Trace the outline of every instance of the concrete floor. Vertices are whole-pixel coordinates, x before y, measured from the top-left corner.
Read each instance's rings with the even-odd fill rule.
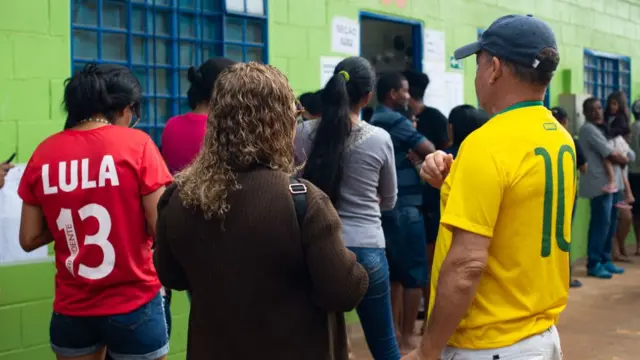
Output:
[[[640,257],[634,257],[634,264],[622,264],[626,269],[626,274],[616,276],[610,280],[600,280],[586,277],[584,266],[575,266],[575,276],[584,283],[583,287],[570,290],[569,304],[562,316],[558,326],[561,337],[565,360],[640,360]],[[356,360],[365,360],[372,359],[367,349],[361,328],[356,325],[350,327],[349,332]],[[420,340],[416,335],[416,342]],[[420,328],[417,322],[416,329]]]

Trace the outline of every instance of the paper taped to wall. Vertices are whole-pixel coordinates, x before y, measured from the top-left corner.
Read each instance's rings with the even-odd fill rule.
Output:
[[[463,74],[455,72],[434,72],[427,73],[429,74],[430,82],[424,97],[425,104],[441,111],[444,115],[448,117],[451,110],[456,106],[464,104],[464,79]]]
[[[337,57],[320,57],[320,71],[321,69],[320,78],[320,88],[324,88],[328,81],[330,80],[334,73],[335,67],[345,58]]]
[[[19,243],[19,232],[21,215],[22,201],[18,195],[18,186],[26,165],[17,165],[9,171],[5,179],[5,185],[0,191],[0,265],[4,265],[21,262],[43,260],[48,258],[48,247],[44,246],[30,253],[23,251]]]
[[[446,55],[445,44],[445,32],[429,29],[423,29],[423,61],[430,62],[445,62]]]
[[[357,56],[360,54],[360,26],[359,21],[343,17],[334,17],[332,20],[331,32],[332,46],[331,51],[337,53],[342,53],[350,55]]]

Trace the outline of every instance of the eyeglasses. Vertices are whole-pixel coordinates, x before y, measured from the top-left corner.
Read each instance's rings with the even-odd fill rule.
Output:
[[[141,104],[139,103],[135,103],[131,105],[130,104],[129,108],[132,113],[132,120],[129,126],[130,128],[134,128],[139,122],[141,118]]]

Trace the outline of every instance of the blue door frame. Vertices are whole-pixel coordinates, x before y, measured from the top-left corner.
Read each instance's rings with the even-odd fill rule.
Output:
[[[413,64],[413,68],[418,71],[422,71],[423,51],[423,26],[420,21],[382,14],[375,13],[364,11],[360,11],[360,23],[364,19],[368,19],[382,21],[391,22],[412,26],[412,42],[411,44],[413,52],[412,56]],[[360,54],[362,54],[362,47],[360,50]],[[362,46],[362,40],[361,43],[361,48]]]

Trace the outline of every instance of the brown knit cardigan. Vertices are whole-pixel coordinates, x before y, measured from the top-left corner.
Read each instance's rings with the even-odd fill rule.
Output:
[[[341,224],[337,213],[327,196],[308,182],[308,207],[301,229],[298,225],[287,174],[257,166],[237,175],[242,188],[229,194],[230,210],[227,214],[223,231],[219,220],[206,220],[200,211],[184,207],[175,186],[170,187],[161,198],[158,207],[157,237],[154,261],[162,285],[172,289],[193,291],[188,333],[187,360],[347,360],[346,333],[343,312],[353,309],[365,294],[368,284],[367,272],[355,261],[355,256],[345,248],[341,236]]]

